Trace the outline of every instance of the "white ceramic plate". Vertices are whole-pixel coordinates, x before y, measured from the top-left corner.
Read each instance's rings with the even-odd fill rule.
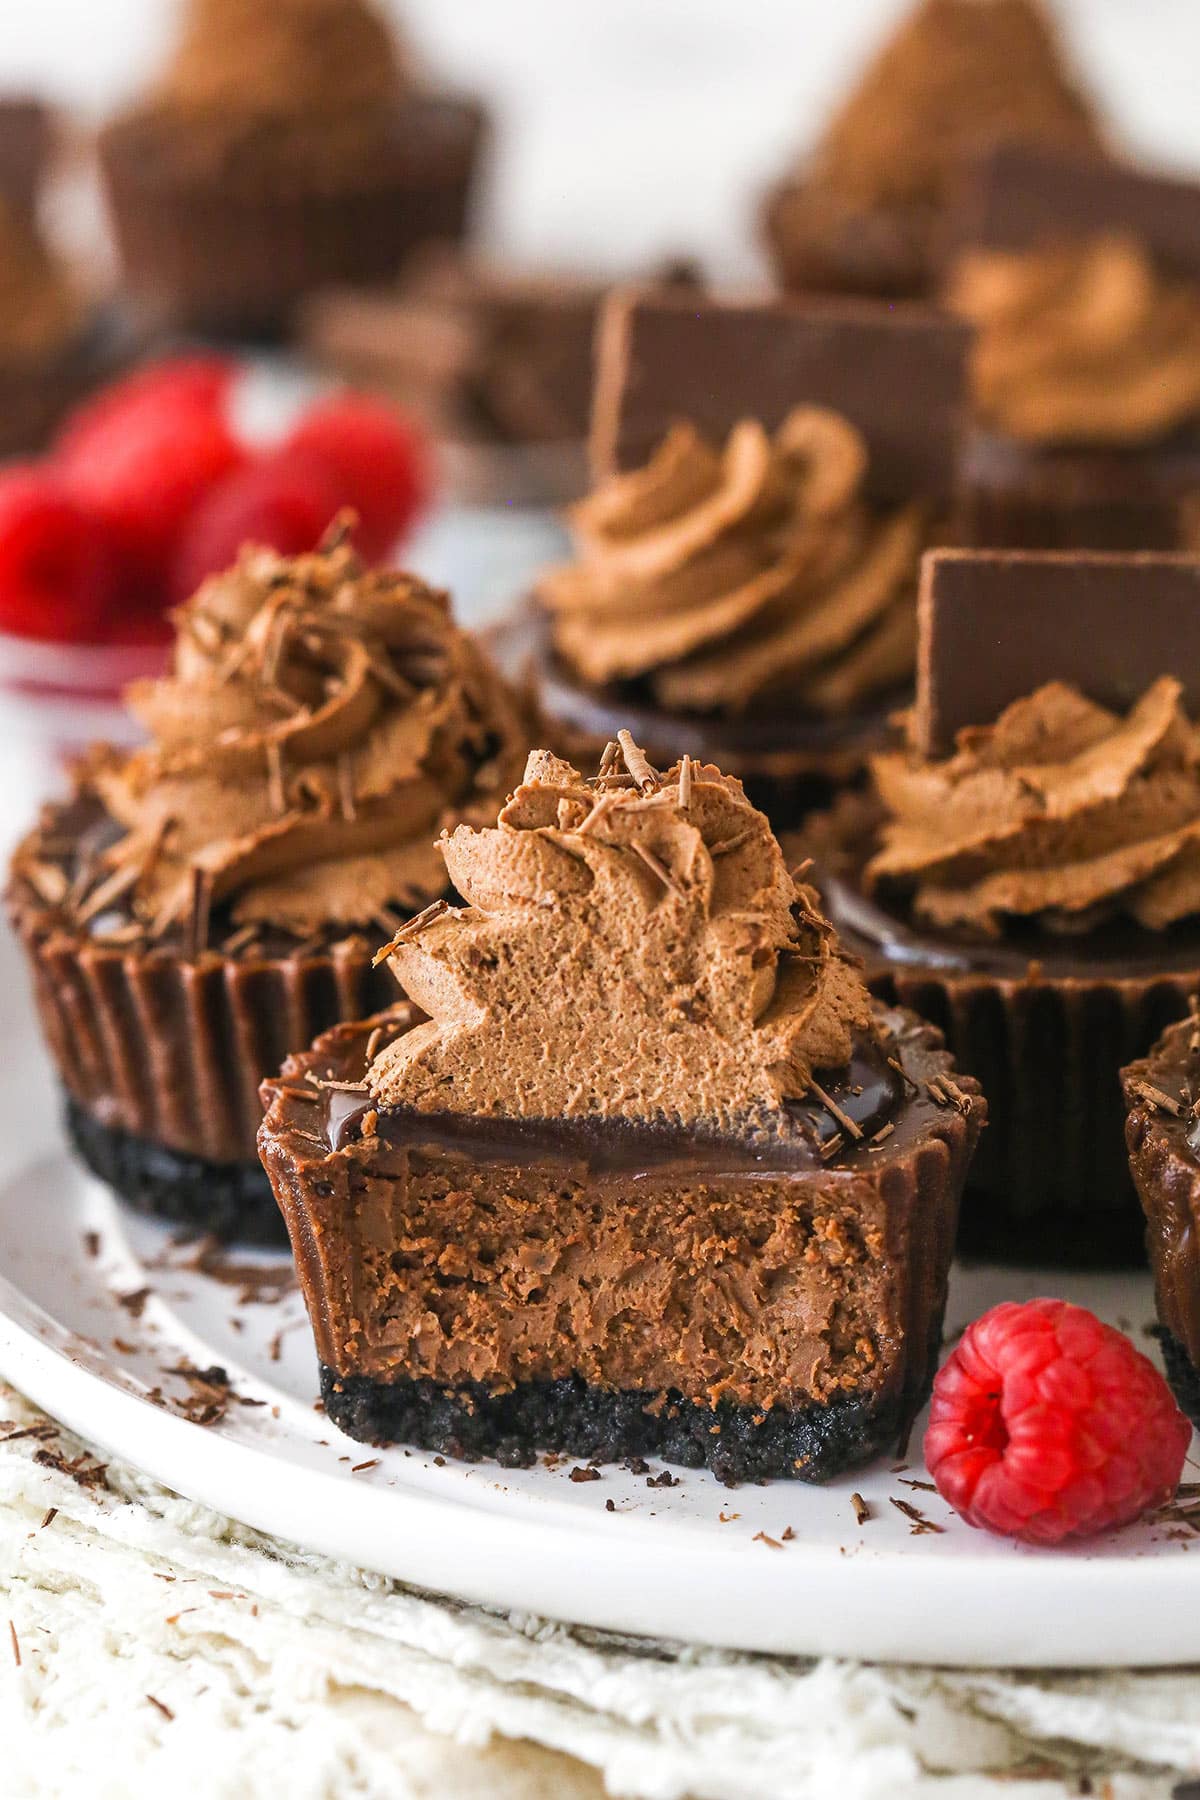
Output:
[[[679,1469],[674,1487],[648,1488],[646,1476],[606,1467],[598,1480],[571,1481],[572,1461],[515,1472],[490,1464],[456,1465],[417,1451],[376,1452],[344,1437],[314,1408],[317,1370],[305,1318],[285,1256],[231,1252],[206,1273],[166,1229],[130,1216],[66,1157],[56,1136],[48,1077],[23,1004],[11,941],[0,941],[0,987],[9,997],[0,1133],[0,1373],[88,1439],[188,1495],[261,1529],[374,1570],[470,1600],[628,1632],[758,1650],[977,1665],[1146,1665],[1200,1661],[1200,1541],[1178,1527],[1145,1524],[1075,1552],[1031,1551],[972,1531],[920,1486],[919,1425],[907,1469],[885,1460],[821,1490],[793,1482],[726,1490],[706,1474]],[[1153,1311],[1146,1277],[1062,1278],[979,1269],[957,1271],[947,1321],[952,1333],[997,1299],[1053,1291],[1081,1300],[1140,1336]],[[209,1425],[188,1421],[205,1391],[171,1369],[223,1366],[237,1398]],[[915,1531],[892,1499],[915,1505],[936,1530]],[[860,1526],[850,1499],[857,1490],[872,1513]]]

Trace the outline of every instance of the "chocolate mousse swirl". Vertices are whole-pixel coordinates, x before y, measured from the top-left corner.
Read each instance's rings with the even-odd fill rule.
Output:
[[[862,497],[868,451],[859,433],[842,416],[816,407],[798,407],[771,438],[755,420],[741,422],[718,451],[687,424],[676,425],[645,468],[611,478],[570,513],[579,559],[545,578],[539,596],[552,616],[555,650],[575,674],[589,685],[638,682],[664,709],[737,715],[756,705],[784,701],[817,714],[840,714],[908,679],[914,658],[914,580],[923,534],[922,510],[915,505],[879,514]]]
[[[843,956],[809,889],[794,884],[766,818],[749,804],[739,783],[711,767],[684,763],[660,778],[622,732],[627,770],[610,754],[593,782],[548,752],[532,753],[522,782],[490,830],[461,826],[442,841],[447,869],[467,908],[440,910],[400,931],[386,953],[403,988],[431,1018],[381,1051],[367,1073],[372,1095],[386,1107],[544,1118],[597,1118],[681,1125],[712,1135],[758,1129],[775,1138],[799,1131],[784,1103],[818,1091],[813,1070],[844,1068],[858,1039],[877,1035],[859,966]]]
[[[1010,706],[992,726],[960,731],[954,756],[938,762],[901,752],[878,757],[873,766],[877,789],[888,815],[878,851],[866,871],[870,885],[911,891],[914,915],[933,926],[997,935],[1007,920],[1031,917],[1050,928],[1080,932],[1119,914],[1155,931],[1200,912],[1200,734],[1182,709],[1180,682],[1167,676],[1154,683],[1124,718],[1093,703],[1069,686],[1054,682]]]
[[[347,545],[292,559],[248,548],[232,571],[210,579],[177,615],[178,643],[170,676],[133,685],[127,703],[153,741],[133,754],[99,753],[89,775],[108,812],[126,833],[107,853],[113,887],[152,933],[160,933],[196,906],[229,904],[236,922],[264,921],[305,934],[329,924],[365,924],[386,907],[419,908],[446,888],[445,867],[432,841],[440,829],[465,817],[489,817],[519,772],[523,733],[515,703],[474,642],[452,623],[446,596],[403,574],[365,570]]]
[[[1200,415],[1200,288],[1159,274],[1135,241],[1108,236],[1078,245],[1025,252],[973,251],[962,260],[950,285],[949,304],[979,328],[971,369],[976,408],[983,421],[1030,443],[1133,444],[1164,436]]]

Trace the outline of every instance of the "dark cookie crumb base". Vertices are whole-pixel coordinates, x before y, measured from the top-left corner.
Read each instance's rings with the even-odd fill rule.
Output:
[[[220,1163],[184,1153],[101,1123],[72,1097],[65,1097],[65,1127],[73,1147],[86,1166],[135,1210],[212,1235],[223,1241],[286,1248],[288,1236],[265,1173],[258,1164]]]
[[[1180,1407],[1200,1430],[1200,1371],[1192,1361],[1183,1345],[1164,1326],[1155,1327],[1154,1335],[1158,1338],[1168,1381]]]
[[[750,1407],[722,1403],[714,1410],[671,1394],[653,1413],[645,1409],[658,1395],[593,1387],[576,1377],[522,1384],[500,1396],[475,1383],[449,1388],[428,1380],[403,1379],[387,1382],[363,1375],[341,1376],[321,1365],[321,1392],[326,1415],[347,1435],[375,1446],[402,1442],[468,1462],[490,1457],[505,1467],[530,1467],[540,1450],[605,1462],[650,1455],[687,1468],[707,1468],[727,1486],[782,1477],[821,1483],[897,1442],[902,1423],[899,1406],[877,1408],[850,1395],[798,1411],[773,1410],[764,1415]]]

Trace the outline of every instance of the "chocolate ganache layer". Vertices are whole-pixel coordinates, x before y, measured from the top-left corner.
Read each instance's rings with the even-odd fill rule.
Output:
[[[398,977],[422,1009],[338,1029],[267,1084],[260,1148],[288,1224],[323,1367],[326,1408],[342,1427],[370,1439],[400,1434],[440,1450],[527,1459],[538,1446],[604,1455],[656,1449],[734,1479],[769,1473],[822,1478],[889,1438],[924,1395],[944,1294],[957,1190],[984,1113],[975,1084],[955,1082],[936,1035],[911,1017],[877,1010],[737,783],[688,763],[660,778],[626,737],[625,768],[614,758],[592,784],[553,756],[537,753],[494,830],[456,830],[443,845],[464,909],[432,908],[387,947]]]
[[[366,572],[348,547],[340,544],[295,560],[251,550],[229,574],[211,579],[177,616],[179,636],[172,673],[158,682],[136,684],[128,699],[152,740],[134,752],[100,748],[84,762],[72,800],[52,807],[15,854],[7,900],[31,964],[42,1024],[67,1095],[97,1128],[74,1131],[86,1156],[136,1202],[160,1207],[172,1153],[203,1221],[205,1182],[238,1194],[248,1169],[262,1191],[255,1150],[261,1077],[340,1018],[365,1012],[395,997],[395,984],[371,963],[371,944],[447,889],[445,866],[429,842],[442,825],[492,814],[519,771],[524,729],[513,698],[477,646],[453,625],[444,596],[403,575]]]

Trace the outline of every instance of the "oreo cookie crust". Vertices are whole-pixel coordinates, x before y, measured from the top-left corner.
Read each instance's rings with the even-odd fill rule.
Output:
[[[135,1135],[117,1127],[105,1125],[79,1101],[65,1095],[63,1121],[71,1145],[88,1170],[113,1189],[133,1210],[213,1236],[222,1241],[278,1248],[287,1246],[287,1233],[269,1184],[260,1164],[215,1162]]]

